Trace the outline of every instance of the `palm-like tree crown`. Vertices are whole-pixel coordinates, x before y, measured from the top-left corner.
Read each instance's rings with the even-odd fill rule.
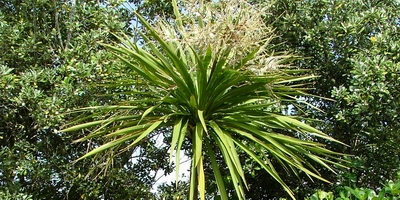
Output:
[[[198,15],[203,16],[198,20],[182,20],[176,7],[177,23],[171,26],[166,22],[160,23],[155,29],[144,18],[138,16],[148,34],[142,34],[145,45],[139,46],[128,39],[121,39],[122,46],[116,47],[107,45],[136,76],[135,89],[130,95],[139,95],[138,101],[121,101],[119,105],[85,108],[80,110],[92,110],[92,118],[112,113],[108,118],[87,122],[76,125],[61,131],[71,131],[92,127],[94,132],[76,141],[84,141],[95,137],[106,136],[111,141],[87,153],[82,159],[108,149],[118,148],[123,144],[130,143],[125,149],[133,146],[146,139],[152,133],[162,128],[166,131],[171,130],[171,143],[170,160],[175,153],[176,174],[179,173],[180,152],[185,139],[191,142],[191,158],[190,199],[195,199],[198,193],[201,199],[205,199],[205,183],[204,162],[211,164],[221,198],[228,199],[223,178],[221,174],[216,154],[222,155],[230,174],[238,199],[244,199],[245,178],[238,151],[245,153],[265,170],[293,196],[291,191],[278,175],[270,159],[276,159],[286,170],[301,171],[310,176],[323,180],[312,165],[319,164],[332,170],[328,164],[337,164],[327,158],[334,158],[337,154],[324,148],[322,144],[312,141],[317,138],[338,142],[329,136],[291,116],[285,116],[280,113],[273,112],[273,107],[283,101],[296,103],[296,97],[306,95],[300,85],[295,82],[311,78],[307,76],[298,76],[299,71],[280,66],[283,58],[265,54],[269,37],[265,37],[266,32],[271,34],[271,30],[260,24],[259,35],[248,35],[247,31],[237,27],[246,27],[244,22],[257,24],[248,17],[257,14],[256,20],[261,20],[260,11],[243,2],[236,2],[236,10],[230,11],[225,2],[221,1],[222,6],[213,8],[219,10],[229,10],[232,22],[220,24],[216,23],[222,18],[215,15],[207,16],[209,5],[196,5],[201,9]],[[204,43],[195,35],[205,30],[215,30],[207,37],[203,36]],[[270,156],[264,156],[265,151]]]

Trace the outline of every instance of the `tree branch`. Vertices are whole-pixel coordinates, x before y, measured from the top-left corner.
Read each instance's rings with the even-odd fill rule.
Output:
[[[58,38],[62,49],[64,49],[64,47],[61,34],[60,29],[58,18],[59,13],[58,12],[57,7],[56,0],[53,0],[54,9],[55,21],[55,27],[57,32],[57,36]]]
[[[72,25],[72,23],[74,19],[75,14],[76,0],[72,0],[71,3],[71,10],[69,14],[69,21]],[[64,51],[66,51],[68,48],[71,38],[71,29],[69,28],[68,30],[66,44],[65,42],[65,47]]]

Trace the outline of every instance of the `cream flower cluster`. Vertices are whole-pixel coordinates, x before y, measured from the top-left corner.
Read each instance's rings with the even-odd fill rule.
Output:
[[[260,7],[249,3],[244,0],[222,0],[207,2],[200,0],[183,0],[181,9],[183,25],[183,30],[182,30],[168,22],[164,21],[159,22],[157,30],[164,40],[169,41],[181,41],[179,45],[186,45],[200,52],[204,52],[210,47],[215,56],[229,48],[230,54],[228,55],[229,63],[233,66],[238,63],[250,53],[256,51],[255,57],[246,65],[246,69],[260,75],[266,73],[270,70],[276,69],[280,66],[281,60],[286,56],[273,56],[272,52],[268,52],[270,40],[275,37],[272,28],[266,25],[262,15],[268,14],[269,7]]]

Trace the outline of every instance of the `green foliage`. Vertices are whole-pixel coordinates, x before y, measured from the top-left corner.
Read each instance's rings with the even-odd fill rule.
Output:
[[[66,116],[61,113],[78,107],[94,105],[103,105],[119,99],[106,96],[110,91],[98,86],[93,86],[93,82],[100,84],[112,79],[123,79],[124,75],[118,71],[118,63],[114,62],[114,56],[97,43],[102,42],[110,42],[116,40],[110,33],[121,31],[125,25],[127,11],[120,7],[118,2],[71,1],[46,0],[36,1],[5,0],[0,2],[0,152],[0,186],[6,198],[14,199],[23,194],[36,199],[120,199],[138,197],[151,198],[150,187],[156,182],[152,174],[137,172],[158,164],[157,170],[169,164],[161,161],[157,158],[163,156],[163,149],[152,146],[142,146],[132,150],[114,160],[113,168],[104,173],[101,158],[73,164],[72,162],[84,154],[90,146],[102,143],[101,139],[77,145],[71,143],[74,139],[81,136],[86,131],[65,134],[55,132],[63,122],[75,116]],[[132,162],[134,150],[145,149],[153,155],[139,154],[146,156],[137,163]],[[120,91],[130,87],[128,86],[113,87]],[[95,176],[100,173],[105,176]],[[154,144],[153,140],[148,144]]]
[[[172,0],[149,0],[145,1],[137,0],[128,0],[128,2],[132,3],[138,6],[136,10],[143,16],[145,16],[150,20],[154,20],[161,17],[164,18],[176,18],[173,14],[173,5]]]
[[[347,200],[351,199],[368,200],[378,200],[387,199],[394,200],[400,198],[400,172],[398,175],[399,179],[396,182],[390,181],[381,188],[377,194],[373,189],[363,188],[351,188],[346,186],[340,188],[337,192],[336,199],[333,192],[318,191],[308,198],[306,199],[313,200]]]
[[[329,149],[353,155],[346,159],[354,165],[348,170],[342,170],[336,175],[322,169],[318,170],[331,180],[343,185],[354,187],[368,187],[374,189],[381,187],[380,182],[394,178],[400,166],[400,161],[398,157],[393,155],[399,155],[399,106],[399,92],[398,88],[400,71],[398,52],[399,41],[399,2],[390,0],[380,1],[372,0],[340,1],[295,1],[279,0],[272,4],[270,11],[274,14],[265,16],[266,24],[272,23],[279,37],[272,41],[279,50],[292,52],[303,58],[296,61],[298,66],[310,69],[314,74],[319,76],[313,84],[314,89],[310,93],[332,99],[305,98],[314,106],[326,112],[316,112],[311,106],[295,107],[295,114],[317,119],[308,122],[319,128],[333,137],[349,145],[349,147],[333,144],[327,144]],[[302,198],[308,193],[316,188],[324,188],[329,191],[336,185],[330,185],[306,181],[307,177],[303,178],[299,182],[293,181],[292,188],[298,188],[298,198]],[[270,185],[260,190],[258,194],[249,192],[257,200],[261,194],[269,193],[273,196],[283,196],[273,190]],[[293,180],[292,176],[287,176],[287,180]],[[263,1],[266,5],[270,1]],[[257,176],[265,177],[261,173]]]
[[[259,11],[268,26],[278,34],[272,41],[268,32],[262,36],[270,44],[264,52],[268,59],[271,51],[288,51],[306,59],[295,59],[296,68],[305,69],[320,78],[313,78],[311,94],[334,99],[335,101],[308,96],[300,88],[310,80],[297,80],[298,87],[290,88],[294,82],[278,83],[283,79],[290,80],[301,73],[293,68],[277,72],[268,72],[268,91],[254,87],[266,100],[243,103],[246,98],[254,98],[249,90],[237,96],[234,91],[241,91],[262,83],[252,73],[263,70],[228,70],[234,55],[249,55],[248,60],[253,58],[246,45],[236,45],[229,51],[218,51],[219,43],[212,43],[210,52],[205,41],[212,39],[202,32],[196,32],[198,42],[187,41],[196,51],[170,41],[160,46],[143,45],[138,49],[136,45],[139,34],[132,35],[136,39],[122,52],[116,53],[133,66],[143,66],[130,57],[132,51],[143,60],[153,59],[153,63],[165,65],[167,60],[176,65],[174,54],[179,58],[187,58],[182,71],[144,71],[149,77],[137,73],[141,68],[129,69],[115,61],[116,57],[97,42],[111,43],[117,39],[110,33],[144,27],[138,25],[140,20],[125,8],[135,9],[154,25],[160,18],[175,19],[172,1],[145,1],[129,0],[134,4],[127,4],[120,0],[100,1],[60,0],[21,1],[7,0],[0,2],[0,144],[0,179],[0,199],[30,198],[35,199],[57,198],[82,199],[97,199],[156,198],[149,191],[155,180],[154,174],[147,172],[163,169],[165,173],[171,172],[173,166],[164,158],[169,149],[184,149],[187,155],[197,154],[195,161],[204,158],[203,167],[207,187],[205,196],[216,196],[223,182],[228,197],[236,198],[236,182],[246,180],[248,191],[243,189],[248,199],[263,199],[285,195],[281,185],[284,181],[299,199],[318,188],[328,191],[339,185],[348,187],[343,198],[354,192],[369,194],[381,187],[381,182],[394,178],[400,166],[399,149],[399,70],[399,1],[383,0],[292,1],[284,0],[253,2],[266,8]],[[130,140],[115,146],[125,152],[105,150],[105,154],[71,164],[89,150],[122,135],[123,130],[109,138],[97,137],[78,144],[71,144],[75,139],[90,134],[88,129],[66,133],[56,132],[65,121],[70,121],[81,113],[63,114],[80,107],[105,105],[136,106],[141,108],[118,110],[111,108],[92,115],[101,117],[92,120],[105,120],[104,128],[124,126],[123,120],[110,122],[111,116],[134,114],[136,121],[155,129],[133,148]],[[298,129],[287,131],[294,119],[310,124],[351,147],[332,142],[327,143],[328,149],[353,155],[344,159],[350,170],[342,170],[336,175],[322,165],[312,163],[308,166],[302,162],[312,159],[304,154],[295,158],[296,152],[311,150],[292,146],[293,139],[286,136],[312,139],[316,142],[326,141],[321,138],[300,136]],[[213,1],[213,14],[192,12],[196,5],[191,8],[179,7],[185,14],[181,23],[191,23],[191,17],[202,14],[193,21],[198,25],[222,31],[213,38],[223,38],[226,43],[237,42],[231,33],[241,33],[235,26],[254,26],[255,15],[242,15],[242,21],[233,17],[237,8],[218,16],[219,3]],[[264,133],[273,133],[274,137],[286,135],[277,142],[287,142],[282,146],[268,149],[237,131],[233,133],[228,120],[246,124],[239,129],[250,132],[249,128],[263,129]],[[272,172],[279,175],[280,183],[258,163],[257,158],[270,161],[267,166],[279,166],[285,160],[300,162],[304,168],[335,183],[331,185],[310,181],[306,173],[298,171],[295,165],[286,164]],[[225,67],[217,76],[210,73],[197,74],[197,67],[211,67],[214,61]],[[216,80],[213,85],[201,91],[201,77],[205,75],[210,80]],[[230,139],[221,139],[218,127],[231,135],[236,148],[231,148]],[[219,79],[236,86],[214,91]],[[288,124],[280,122],[282,112],[304,118],[283,118]],[[162,134],[166,142],[162,147],[157,146],[156,136]],[[196,131],[206,138],[201,145],[195,139]],[[216,180],[211,178],[214,174],[217,165],[221,176]],[[236,152],[240,162],[228,156]],[[273,118],[279,125],[263,122]],[[188,75],[183,75],[186,66],[191,66]],[[182,137],[183,131],[187,120],[187,134]],[[201,164],[197,163],[196,173],[201,172]],[[165,186],[162,190],[171,191],[173,186]],[[158,39],[145,34],[152,42]],[[259,133],[256,139],[267,139]],[[183,195],[181,187],[175,194]],[[152,124],[161,121],[159,128]],[[221,112],[213,104],[223,107]],[[167,198],[174,197],[160,191]],[[250,112],[258,116],[247,117]],[[259,154],[245,156],[254,151]],[[258,33],[255,29],[246,33]],[[250,47],[257,46],[252,40]],[[244,75],[242,79],[232,77]],[[221,21],[226,24],[212,24]],[[167,55],[168,48],[173,52]],[[196,142],[196,149],[191,149]],[[165,116],[162,120],[156,117]],[[264,63],[259,59],[256,63]],[[293,169],[294,173],[286,173]]]
[[[24,193],[14,194],[10,193],[7,189],[5,192],[1,191],[0,192],[0,198],[4,200],[32,200],[32,195],[22,194]]]
[[[184,182],[180,181],[176,184],[175,182],[168,183],[170,184],[165,183],[161,184],[158,188],[157,195],[158,196],[157,199],[166,199],[181,200],[188,199],[188,190],[189,186],[187,182]]]

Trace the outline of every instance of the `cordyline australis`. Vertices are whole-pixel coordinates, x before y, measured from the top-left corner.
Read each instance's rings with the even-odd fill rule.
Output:
[[[243,1],[222,1],[205,3],[200,1],[188,3],[183,8],[183,16],[179,13],[176,0],[174,1],[175,23],[161,21],[153,27],[141,16],[137,15],[145,31],[140,33],[146,44],[139,46],[128,38],[120,38],[121,44],[116,46],[104,44],[125,64],[132,77],[132,84],[134,88],[123,94],[129,97],[115,105],[81,108],[78,112],[91,111],[90,115],[66,125],[64,132],[91,128],[91,133],[75,142],[79,142],[99,137],[109,139],[109,141],[87,153],[81,159],[106,151],[126,150],[163,131],[167,131],[171,138],[170,149],[170,161],[175,157],[176,177],[178,181],[180,153],[185,140],[189,141],[191,156],[189,199],[205,199],[206,181],[203,164],[208,161],[212,168],[221,199],[229,199],[224,185],[233,184],[238,199],[245,199],[245,191],[247,185],[239,154],[245,154],[273,177],[294,198],[293,193],[280,177],[270,159],[276,159],[284,169],[297,174],[301,171],[310,177],[326,181],[312,165],[319,164],[334,172],[332,165],[341,166],[338,162],[341,154],[325,149],[323,144],[316,142],[316,139],[339,142],[318,130],[302,122],[296,116],[285,116],[273,110],[283,102],[298,105],[298,97],[306,96],[304,84],[298,83],[314,76],[298,75],[303,71],[284,65],[288,55],[279,56],[269,53],[268,43],[274,36],[272,30],[263,23],[261,14],[266,12]],[[222,167],[227,167],[231,182],[227,183],[221,172]],[[221,166],[218,161],[222,156],[225,166]]]

